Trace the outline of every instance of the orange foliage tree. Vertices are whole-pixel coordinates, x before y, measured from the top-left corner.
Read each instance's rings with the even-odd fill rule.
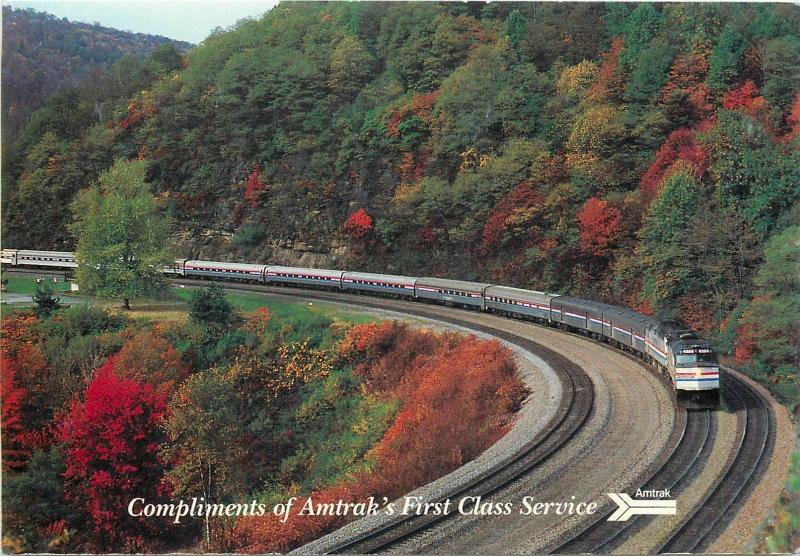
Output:
[[[621,211],[604,200],[592,197],[585,204],[577,216],[580,226],[580,248],[584,253],[596,256],[604,256],[609,254],[611,247],[619,237],[622,225],[622,215]]]
[[[484,226],[480,248],[481,252],[487,253],[501,244],[506,234],[520,218],[525,213],[541,204],[544,200],[535,185],[529,181],[524,181],[502,199],[495,207]],[[526,226],[526,230],[531,229]]]
[[[157,331],[140,331],[129,338],[117,355],[115,362],[115,371],[119,377],[156,385],[159,391],[168,395],[172,393],[176,387],[188,374],[189,368],[182,360],[180,353]]]

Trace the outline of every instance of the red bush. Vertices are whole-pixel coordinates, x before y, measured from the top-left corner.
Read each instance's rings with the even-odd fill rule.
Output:
[[[751,113],[756,113],[766,109],[766,101],[760,94],[757,86],[753,81],[749,80],[739,87],[733,89],[724,95],[722,102],[724,108],[730,110],[740,110]]]
[[[374,228],[372,218],[363,207],[357,211],[349,216],[345,222],[343,227],[344,233],[354,240],[362,240],[368,237]]]
[[[164,438],[160,425],[166,412],[166,399],[149,385],[118,377],[114,371],[114,358],[110,358],[98,371],[86,390],[84,400],[74,400],[58,428],[59,439],[65,444],[66,478],[65,493],[67,498],[83,508],[90,517],[96,544],[103,549],[125,546],[142,547],[157,520],[129,517],[127,509],[131,496],[144,497],[149,502],[158,500],[165,492],[162,484],[163,468],[158,453]]]
[[[1,418],[3,440],[2,445],[2,451],[3,467],[8,468],[20,468],[27,462],[30,452],[20,445],[20,436],[24,431],[22,408],[22,404],[25,398],[26,392],[16,381],[17,369],[15,361],[1,357],[0,366],[2,374],[2,389],[0,396],[2,409]]]
[[[604,256],[610,252],[610,248],[618,239],[622,224],[622,214],[620,210],[610,205],[607,201],[592,197],[585,204],[577,216],[580,226],[580,248],[584,253],[597,256]]]

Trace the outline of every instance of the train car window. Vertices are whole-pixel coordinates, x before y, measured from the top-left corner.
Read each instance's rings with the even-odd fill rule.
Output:
[[[717,359],[716,355],[711,349],[698,349],[696,350],[685,350],[682,352],[675,355],[675,363],[679,366],[686,366],[701,363],[706,363],[717,364]]]

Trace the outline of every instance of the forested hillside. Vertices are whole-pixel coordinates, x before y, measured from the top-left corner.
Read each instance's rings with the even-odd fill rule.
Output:
[[[69,200],[119,157],[147,159],[151,184],[181,228],[177,251],[184,256],[321,265],[485,280],[620,302],[646,312],[675,315],[720,340],[720,345],[791,382],[797,358],[797,265],[800,182],[800,8],[787,4],[286,3],[230,32],[218,34],[187,54],[180,68],[164,69],[152,82],[119,99],[100,121],[60,109],[45,113],[26,129],[6,185],[6,245],[71,248],[74,240],[66,233]],[[90,100],[79,95],[73,105],[85,106]]]
[[[119,31],[111,28],[60,19],[47,13],[2,7],[3,30],[2,89],[3,103],[2,112],[4,140],[12,140],[34,111],[44,105],[49,95],[63,88],[83,86],[86,94],[91,94],[89,89],[97,85],[93,81],[125,55],[143,58],[162,45],[172,42],[183,52],[192,46],[188,43],[171,40],[165,37]]]

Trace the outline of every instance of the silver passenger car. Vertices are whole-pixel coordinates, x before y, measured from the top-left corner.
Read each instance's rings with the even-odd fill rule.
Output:
[[[274,266],[267,266],[266,271],[266,281],[269,283],[283,283],[303,285],[308,285],[341,289],[342,276],[345,271],[296,267]]]
[[[342,278],[342,286],[343,290],[377,292],[392,295],[406,297],[415,297],[415,286],[417,278],[413,277],[355,272],[344,272]]]
[[[62,268],[75,268],[78,266],[73,252],[42,251],[28,250],[21,250],[17,252],[16,265],[23,266],[40,266]]]
[[[416,297],[450,304],[475,307],[485,310],[484,291],[491,284],[435,278],[423,277],[416,280]]]
[[[522,316],[536,318],[548,321],[551,319],[551,313],[550,304],[552,299],[559,297],[555,294],[502,286],[488,286],[485,291],[485,301],[487,309],[516,316]],[[557,320],[560,320],[560,311],[558,315]]]
[[[267,266],[254,264],[195,260],[187,260],[183,266],[185,276],[199,276],[237,280],[243,280],[264,281],[264,272]]]

